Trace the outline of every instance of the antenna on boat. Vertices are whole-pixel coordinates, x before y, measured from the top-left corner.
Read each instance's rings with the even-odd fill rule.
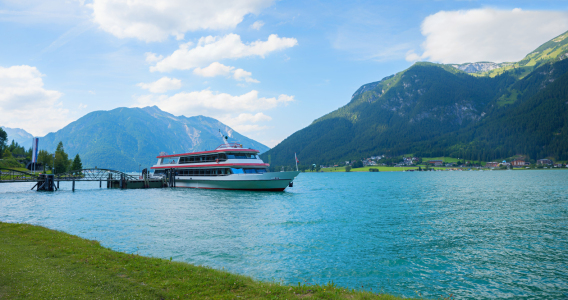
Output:
[[[228,146],[229,146],[229,144],[227,140],[228,140],[228,136],[225,136],[225,135],[221,133],[220,129],[219,128],[219,133],[221,136],[225,145]]]

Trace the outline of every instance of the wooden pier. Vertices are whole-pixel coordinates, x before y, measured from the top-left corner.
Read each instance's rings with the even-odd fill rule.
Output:
[[[113,170],[96,168],[92,169],[88,169],[76,170],[61,174],[37,174],[11,169],[0,168],[0,183],[17,182],[33,182],[37,183],[31,188],[40,191],[58,191],[60,182],[72,182],[72,191],[75,191],[76,183],[87,181],[98,181],[101,189],[104,181],[106,184],[106,188],[129,189],[137,189],[158,188],[175,187],[175,172],[173,169],[166,172],[165,176],[159,177],[151,177],[146,169],[144,169],[141,176],[136,176]]]

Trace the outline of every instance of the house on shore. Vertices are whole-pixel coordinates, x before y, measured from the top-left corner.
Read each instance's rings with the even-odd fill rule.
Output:
[[[524,167],[526,165],[526,161],[525,163],[524,159],[516,159],[512,161],[511,164],[514,167]]]
[[[553,164],[552,160],[548,159],[540,159],[538,160],[537,161],[537,165],[551,165]]]
[[[443,164],[443,160],[429,160],[428,163],[433,165],[436,166],[442,166]]]
[[[491,168],[498,167],[499,165],[499,163],[497,162],[487,162],[485,166]]]

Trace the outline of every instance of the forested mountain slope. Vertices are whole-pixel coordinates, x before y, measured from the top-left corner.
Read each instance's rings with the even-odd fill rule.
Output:
[[[347,105],[314,121],[311,125],[293,134],[262,156],[274,166],[293,165],[294,152],[305,163],[323,164],[363,158],[383,154],[392,155],[413,154],[421,156],[435,156],[442,155],[474,159],[490,159],[505,158],[515,154],[525,154],[537,159],[548,155],[558,159],[568,159],[566,152],[566,101],[562,102],[564,77],[568,69],[568,62],[565,55],[559,55],[520,77],[516,69],[507,70],[495,76],[473,76],[448,65],[428,63],[417,63],[408,69],[377,82],[366,84],[357,90]],[[554,42],[552,46],[560,53],[565,46]],[[542,47],[540,53],[551,53]],[[565,40],[556,38],[560,43]]]
[[[244,145],[258,150],[262,152],[267,151],[269,148],[236,132],[231,128],[215,119],[202,116],[191,117],[175,116],[165,112],[154,106],[142,108],[119,108],[108,111],[96,111],[86,115],[55,133],[51,133],[40,139],[40,149],[54,150],[59,142],[63,140],[64,148],[72,157],[79,152],[85,167],[92,167],[107,168],[128,171],[138,170],[140,163],[145,168],[155,164],[157,155],[163,151],[171,154],[213,149],[220,145],[222,141],[218,133],[219,129],[225,134],[229,136],[229,141],[238,141]]]
[[[516,101],[510,105],[496,108],[489,116],[478,123],[465,129],[416,146],[415,150],[428,149],[431,153],[465,157],[471,159],[491,160],[508,157],[518,154],[523,154],[535,159],[551,157],[557,160],[568,160],[568,58],[553,64],[549,64],[542,66],[522,80],[515,83],[510,89],[517,88],[521,91]]]

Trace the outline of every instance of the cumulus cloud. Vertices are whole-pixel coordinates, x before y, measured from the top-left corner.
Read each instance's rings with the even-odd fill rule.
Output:
[[[202,68],[197,68],[193,70],[193,73],[204,77],[226,76],[229,76],[233,71],[234,67],[228,66],[226,66],[218,62],[212,62],[208,67]]]
[[[63,93],[53,90],[44,89],[43,76],[36,67],[22,65],[20,66],[13,66],[6,68],[0,66],[0,112],[2,125],[9,127],[23,128],[36,136],[44,135],[50,131],[58,130],[69,122],[67,115],[69,110],[63,108],[59,100]]]
[[[230,113],[236,113],[253,112],[271,109],[281,105],[286,105],[294,100],[294,97],[283,94],[277,97],[266,98],[258,96],[258,91],[254,90],[242,95],[235,96],[225,93],[216,93],[209,90],[201,90],[203,91],[185,92],[181,92],[171,96],[160,96],[146,95],[138,98],[138,106],[147,106],[156,105],[165,111],[177,114],[192,115],[205,114],[203,115],[218,116]]]
[[[251,78],[252,74],[251,72],[248,72],[242,69],[238,69],[234,71],[234,73],[233,77],[238,81],[240,81],[245,80],[246,82],[255,83],[259,83],[259,81],[255,79]]]
[[[268,116],[261,112],[255,114],[254,115],[249,113],[243,113],[236,117],[231,120],[232,123],[239,124],[251,122],[254,123],[271,121],[273,119],[269,116]]]
[[[205,77],[226,76],[228,77],[232,75],[233,78],[238,81],[243,81],[255,83],[259,83],[259,81],[251,77],[253,74],[242,69],[236,69],[231,66],[226,66],[218,62],[212,62],[208,67],[202,68],[195,68],[193,71],[194,74],[199,75]]]
[[[202,67],[223,59],[235,59],[253,56],[259,56],[263,58],[268,54],[272,52],[296,46],[298,43],[295,38],[281,38],[274,34],[270,35],[266,41],[257,41],[247,44],[243,43],[239,35],[235,34],[228,34],[222,37],[217,37],[209,36],[200,38],[197,44],[194,48],[192,43],[181,44],[179,49],[175,51],[169,56],[158,61],[155,66],[150,67],[150,71],[168,72],[174,70],[188,70],[193,68]]]
[[[413,51],[415,50],[409,50],[406,54],[405,58],[406,60],[407,61],[412,62],[416,61],[420,59],[420,56]]]
[[[460,63],[482,61],[502,62],[507,61],[518,61],[542,44],[565,31],[568,26],[568,12],[542,11],[524,11],[520,9],[506,10],[486,9],[480,9],[453,11],[441,11],[425,18],[421,27],[421,32],[427,38],[422,45],[424,52],[419,56],[413,52],[407,53],[406,60],[413,61],[419,58],[442,63]]]
[[[163,56],[161,55],[158,56],[157,54],[149,52],[147,52],[145,53],[146,57],[145,61],[148,63],[155,63],[163,59]]]
[[[163,77],[158,80],[154,82],[150,83],[140,83],[137,85],[143,89],[146,89],[153,93],[164,93],[168,91],[169,90],[173,90],[180,89],[182,84],[181,85],[181,80],[175,78]]]
[[[146,42],[163,41],[170,35],[183,40],[185,32],[200,30],[218,30],[235,28],[247,14],[256,14],[272,4],[273,0],[211,0],[207,1],[193,0],[167,0],[155,1],[133,0],[95,0],[89,5],[93,11],[93,20],[99,25],[101,29],[110,33],[119,38],[136,38]]]
[[[258,123],[271,121],[273,119],[269,116],[268,116],[261,112],[255,114],[245,113],[240,114],[236,117],[225,116],[220,118],[225,124],[227,124],[237,131],[241,133],[260,131],[269,128],[267,125],[253,124],[249,123]]]
[[[262,21],[256,21],[252,24],[251,24],[250,28],[255,30],[259,30],[266,24]]]

